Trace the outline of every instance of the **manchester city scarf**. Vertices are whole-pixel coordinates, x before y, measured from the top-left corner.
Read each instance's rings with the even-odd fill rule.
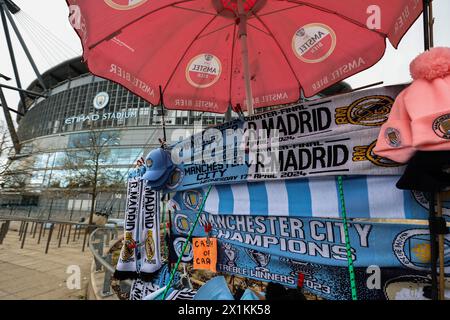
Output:
[[[375,155],[373,151],[379,132],[379,127],[388,119],[394,100],[404,86],[392,86],[355,92],[296,105],[240,119],[207,129],[171,146],[172,161],[178,166],[172,175],[167,186],[170,191],[179,191],[211,184],[263,181],[322,176],[345,175],[402,175],[403,169],[396,164]]]
[[[141,279],[147,282],[153,278],[153,274],[161,268],[160,235],[160,205],[159,192],[151,189],[151,187],[145,186],[143,188],[143,194],[140,213],[140,239],[142,239],[142,245],[140,245],[142,261],[141,262],[140,275]]]
[[[141,200],[142,188],[143,182],[139,176],[129,178],[127,185],[127,198],[125,219],[124,228],[124,238],[122,247],[114,276],[117,280],[132,279],[137,279],[137,249],[138,235],[139,211]]]
[[[233,163],[236,157],[229,162],[220,161],[207,163],[182,163],[174,172],[180,171],[178,175],[174,174],[168,186],[171,191],[180,191],[220,184],[234,184],[244,182],[252,182],[273,181],[341,175],[387,176],[402,175],[405,166],[377,156],[373,152],[379,132],[378,128],[368,129],[350,132],[330,137],[307,139],[296,144],[286,145],[275,148],[257,150],[246,154],[244,159]]]

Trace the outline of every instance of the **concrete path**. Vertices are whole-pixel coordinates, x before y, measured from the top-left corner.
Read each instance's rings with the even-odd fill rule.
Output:
[[[83,237],[78,240],[71,241],[67,245],[64,237],[60,248],[58,248],[57,233],[56,229],[50,246],[48,254],[44,254],[46,242],[46,236],[38,246],[37,241],[37,236],[34,240],[28,233],[24,248],[20,249],[21,244],[17,231],[10,230],[0,248],[0,300],[21,299],[38,300],[85,299],[90,273],[90,266],[93,258],[88,248],[83,252],[81,252]],[[75,273],[79,270],[79,276]]]

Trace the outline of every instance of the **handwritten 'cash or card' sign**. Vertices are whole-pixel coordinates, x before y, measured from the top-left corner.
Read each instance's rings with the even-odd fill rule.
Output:
[[[203,269],[210,270],[216,273],[217,255],[217,239],[213,238],[210,239],[206,238],[193,238],[193,257],[194,269]]]

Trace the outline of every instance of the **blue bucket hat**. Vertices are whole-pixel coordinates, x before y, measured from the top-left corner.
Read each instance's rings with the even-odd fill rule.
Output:
[[[144,176],[143,174],[143,179],[148,181],[148,184],[153,186],[154,183],[157,186],[162,185],[166,182],[161,180],[167,180],[169,176],[170,172],[173,168],[173,164],[170,158],[169,153],[161,148],[158,148],[151,151],[147,156],[145,160],[145,166],[146,170]]]

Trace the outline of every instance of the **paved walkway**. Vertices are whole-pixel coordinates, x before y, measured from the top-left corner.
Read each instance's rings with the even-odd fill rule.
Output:
[[[41,240],[41,244],[37,244],[37,234],[35,239],[28,233],[24,248],[20,249],[21,244],[17,231],[9,231],[0,248],[0,300],[11,299],[49,300],[64,299],[86,299],[87,286],[90,275],[90,266],[93,258],[88,248],[83,252],[81,252],[83,237],[73,241],[72,236],[68,245],[66,238],[62,239],[61,247],[58,249],[57,230],[55,228],[48,254],[44,254],[47,236]],[[69,289],[67,282],[72,273],[66,273],[69,266],[80,266],[80,289]]]

